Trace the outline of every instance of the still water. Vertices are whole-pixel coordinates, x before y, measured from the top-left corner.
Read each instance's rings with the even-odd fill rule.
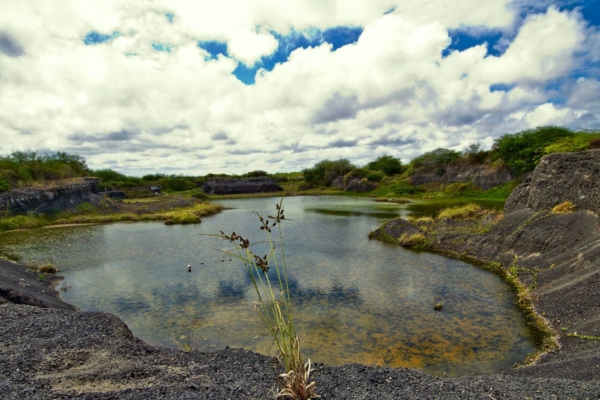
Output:
[[[431,254],[414,252],[367,239],[368,233],[387,219],[412,213],[427,214],[427,205],[376,203],[369,199],[324,196],[284,198],[285,218],[296,220],[283,225],[286,252],[298,331],[304,353],[314,362],[337,364],[356,362],[374,365],[418,368],[433,374],[452,376],[499,371],[525,359],[538,343],[516,307],[514,293],[496,276],[465,263]],[[205,339],[199,346],[203,349],[238,347],[275,355],[254,308],[255,295],[241,263],[218,250],[231,251],[231,243],[202,235],[234,231],[256,241],[263,239],[254,211],[273,215],[278,198],[221,201],[229,209],[218,215],[206,218],[199,225],[169,226],[159,223],[111,224],[11,232],[0,236],[0,246],[23,256],[23,261],[49,262],[61,269],[63,299],[83,309],[111,312],[122,318],[135,335],[150,343],[175,347],[173,337],[191,330]],[[438,313],[432,307],[441,302],[444,308]],[[192,264],[192,273],[187,272],[187,264]]]

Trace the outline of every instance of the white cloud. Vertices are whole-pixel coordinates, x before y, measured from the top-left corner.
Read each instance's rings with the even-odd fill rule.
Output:
[[[121,172],[140,174],[158,170],[191,173],[295,170],[305,168],[324,158],[348,158],[360,164],[386,152],[406,159],[444,145],[460,149],[473,140],[491,144],[497,135],[541,124],[576,124],[586,118],[586,128],[595,123],[599,100],[597,79],[582,78],[563,91],[569,98],[564,106],[555,105],[544,83],[564,79],[583,62],[597,57],[588,44],[596,31],[584,29],[584,22],[575,14],[552,9],[526,19],[523,25],[515,28],[516,10],[510,1],[442,1],[402,2],[383,0],[360,0],[351,5],[340,0],[283,2],[270,0],[209,2],[169,1],[84,1],[36,2],[23,0],[2,8],[0,32],[10,34],[12,50],[22,46],[23,52],[0,53],[0,138],[0,154],[27,149],[65,150],[82,154],[95,169],[114,164]],[[329,44],[293,51],[288,61],[258,75],[254,86],[246,86],[232,75],[239,61],[249,66],[275,50],[278,44],[270,30],[280,33],[329,28],[342,25],[362,26],[364,30],[358,42],[333,50]],[[498,57],[488,56],[484,44],[441,58],[450,41],[448,29],[460,28],[516,32],[505,53]],[[208,53],[197,46],[198,41],[226,41],[231,58],[207,59]],[[121,33],[108,43],[86,46],[82,39],[93,30],[101,34]],[[509,83],[506,91],[490,92],[490,84]],[[153,42],[170,46],[170,53],[153,50]],[[164,15],[174,13],[172,24]],[[386,16],[384,12],[395,6],[395,10]]]

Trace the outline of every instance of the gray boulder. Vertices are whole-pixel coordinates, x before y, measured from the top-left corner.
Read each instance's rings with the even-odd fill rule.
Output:
[[[202,190],[207,194],[212,195],[235,194],[279,192],[283,190],[273,179],[266,177],[258,177],[245,179],[231,178],[209,178],[203,185]]]
[[[547,155],[543,158],[529,177],[511,193],[505,204],[505,213],[509,213],[520,209],[529,208],[535,211],[549,209],[565,201],[570,201],[580,209],[587,209],[600,214],[600,150],[589,150],[584,152],[572,153],[559,153]]]

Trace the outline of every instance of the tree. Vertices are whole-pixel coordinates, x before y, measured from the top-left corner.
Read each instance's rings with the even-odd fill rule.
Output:
[[[344,176],[355,168],[357,168],[346,159],[341,159],[336,161],[325,160],[318,163],[312,168],[303,170],[303,175],[305,182],[316,185],[323,185],[328,186],[336,177]]]
[[[402,173],[403,169],[402,164],[400,159],[393,157],[389,155],[384,155],[379,157],[374,161],[368,163],[366,167],[371,170],[384,172],[383,173],[388,176],[391,176]]]
[[[419,172],[435,172],[439,174],[443,174],[448,164],[461,158],[461,153],[456,151],[442,148],[438,148],[438,149],[425,153],[411,160],[409,165],[411,174]]]
[[[551,126],[544,126],[535,129],[523,131],[512,134],[507,134],[495,140],[493,151],[495,158],[501,158],[513,175],[518,176],[533,170],[543,155],[546,147],[562,138],[575,136],[573,132],[566,128]]]

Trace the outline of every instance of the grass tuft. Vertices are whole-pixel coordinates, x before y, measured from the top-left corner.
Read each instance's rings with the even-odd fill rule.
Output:
[[[399,237],[397,241],[399,245],[406,247],[410,247],[416,249],[423,249],[430,248],[431,244],[424,234],[418,233],[410,234],[404,233]]]
[[[571,213],[575,211],[577,207],[570,201],[566,201],[564,202],[559,204],[552,208],[551,212],[554,214],[564,214]]]
[[[440,219],[446,218],[453,219],[462,219],[469,218],[474,216],[482,210],[481,206],[475,203],[471,203],[461,206],[446,208],[440,211],[437,218]]]

